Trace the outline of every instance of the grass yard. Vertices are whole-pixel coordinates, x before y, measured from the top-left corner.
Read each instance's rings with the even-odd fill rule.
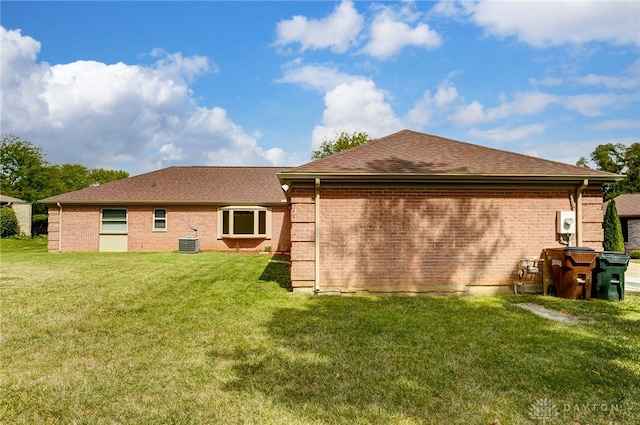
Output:
[[[574,301],[539,296],[395,298],[312,296],[287,293],[287,264],[269,263],[269,256],[233,254],[124,253],[47,254],[45,241],[1,240],[1,271],[0,422],[8,424],[505,424],[640,424],[640,295],[628,293],[624,302]],[[550,322],[512,304],[520,302],[536,303],[578,316],[581,324]]]

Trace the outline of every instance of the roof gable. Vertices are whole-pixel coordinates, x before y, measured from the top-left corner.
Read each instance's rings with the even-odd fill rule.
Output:
[[[615,181],[622,178],[618,175],[529,156],[495,149],[407,130],[399,132],[303,165],[281,174],[280,178],[305,174],[352,175],[400,175],[458,177],[470,179],[485,176],[577,177],[581,179],[593,178],[608,181]]]
[[[166,168],[105,184],[47,198],[39,201],[48,204],[63,203],[86,204],[132,204],[136,203],[155,204],[263,204],[284,203],[284,196],[276,174],[284,168],[268,167],[213,167],[201,166],[187,167],[177,166]]]

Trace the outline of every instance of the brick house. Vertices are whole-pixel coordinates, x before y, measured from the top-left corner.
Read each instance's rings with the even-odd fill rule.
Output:
[[[574,245],[602,250],[603,184],[620,180],[622,176],[404,130],[358,147],[293,168],[251,167],[173,167],[42,200],[49,206],[49,251],[108,251],[177,250],[179,237],[198,236],[201,250],[264,250],[267,245],[274,250],[290,250],[292,288],[293,292],[403,294],[444,293],[511,293],[521,260],[541,257],[544,248],[561,247],[568,242],[556,233],[556,212],[573,210],[576,220]],[[524,277],[526,283],[542,289],[541,274]]]
[[[48,198],[40,202],[47,204],[49,213],[48,236],[48,248],[50,252],[93,251],[169,251],[178,249],[180,237],[199,238],[199,251],[256,251],[289,249],[289,209],[276,174],[283,168],[265,167],[170,167],[164,169],[93,187]]]
[[[602,250],[603,184],[620,180],[622,176],[404,130],[400,132],[280,173],[279,178],[285,186],[291,210],[291,278],[293,291],[329,293],[490,293],[511,292],[518,275],[520,260],[541,257],[544,248],[565,246],[555,229],[557,211],[575,211],[576,225],[574,245]],[[540,274],[525,277],[531,285],[542,286]]]
[[[632,194],[624,194],[614,198],[618,215],[620,219],[622,227],[625,246],[625,251],[628,252],[640,249],[640,193],[634,193]],[[603,210],[606,211],[606,205]]]

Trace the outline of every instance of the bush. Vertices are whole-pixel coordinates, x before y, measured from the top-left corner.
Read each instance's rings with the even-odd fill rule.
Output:
[[[631,259],[640,259],[640,250],[632,250],[629,255]]]
[[[35,214],[32,219],[32,234],[37,235],[48,234],[48,214]]]
[[[18,234],[19,228],[17,217],[15,213],[10,207],[4,207],[0,209],[0,237],[4,238]]]
[[[612,199],[607,206],[603,224],[604,228],[604,236],[603,247],[605,251],[624,252],[624,243],[621,223],[619,218],[615,201]]]

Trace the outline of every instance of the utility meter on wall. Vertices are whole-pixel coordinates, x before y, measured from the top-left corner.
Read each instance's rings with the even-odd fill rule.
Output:
[[[557,211],[557,233],[562,234],[576,234],[576,219],[574,211]]]

